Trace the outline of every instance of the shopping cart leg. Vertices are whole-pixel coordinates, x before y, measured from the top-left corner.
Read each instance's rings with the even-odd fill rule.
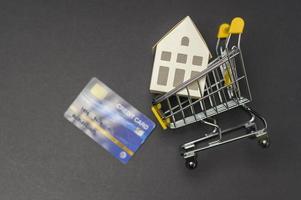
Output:
[[[190,169],[195,169],[197,166],[197,153],[201,151],[206,150],[210,148],[240,140],[246,138],[256,138],[260,146],[266,148],[270,146],[270,140],[268,136],[267,129],[267,124],[265,119],[259,114],[254,110],[250,108],[245,105],[240,106],[246,113],[250,115],[250,119],[246,122],[230,128],[221,131],[220,127],[217,125],[215,119],[213,123],[206,121],[202,121],[209,125],[215,127],[214,131],[209,134],[205,135],[205,137],[200,138],[196,140],[186,143],[181,146],[182,150],[181,154],[184,158],[186,167]],[[246,129],[247,133],[240,136],[225,140],[221,140],[221,137],[223,134],[232,132],[239,129]],[[212,139],[219,136],[218,140],[212,142],[208,142],[208,144],[198,148],[196,148],[196,144]],[[263,128],[257,130],[257,125],[255,119],[259,118],[263,125]]]
[[[267,132],[267,123],[264,117],[263,117],[257,112],[253,109],[245,105],[243,105],[243,109],[248,112],[255,116],[259,119],[261,120],[261,121],[264,126],[265,127],[258,131],[257,130],[255,131],[256,135],[255,135],[258,140],[259,145],[263,147],[264,148],[268,148],[270,145],[270,139]],[[256,127],[256,124],[255,125]]]
[[[219,139],[217,141],[213,141],[212,143],[216,142],[221,141],[222,137],[222,133],[220,128],[217,124],[216,120],[212,118],[208,118],[207,120],[201,120],[201,122],[208,125],[213,127],[213,129],[209,134],[205,134],[205,137],[200,138],[184,144],[181,147],[181,149],[187,150],[190,149],[195,148],[196,144],[200,142],[214,137],[219,136]],[[208,119],[212,120],[212,122],[209,122]]]

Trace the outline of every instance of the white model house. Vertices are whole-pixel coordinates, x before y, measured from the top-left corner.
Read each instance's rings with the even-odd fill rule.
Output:
[[[153,93],[162,93],[169,91],[179,84],[197,75],[206,68],[211,54],[202,36],[189,16],[187,16],[182,20],[164,36],[155,44],[154,48],[155,52],[152,75],[150,87],[150,91]],[[197,82],[189,87],[189,92],[192,97],[200,97],[200,92]],[[205,78],[199,81],[201,89],[201,93],[203,93],[206,79]],[[187,91],[184,90],[177,94],[183,95],[187,95]]]

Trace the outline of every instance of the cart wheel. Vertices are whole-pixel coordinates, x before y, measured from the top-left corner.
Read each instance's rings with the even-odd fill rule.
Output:
[[[185,166],[189,169],[195,169],[196,168],[198,164],[196,156],[191,156],[193,157],[186,158],[185,161]]]
[[[268,148],[270,145],[270,140],[268,136],[264,136],[266,137],[259,138],[258,142],[260,146],[262,146],[264,148]]]

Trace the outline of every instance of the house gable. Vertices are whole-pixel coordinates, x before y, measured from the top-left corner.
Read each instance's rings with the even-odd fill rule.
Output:
[[[156,50],[154,58],[153,70],[150,88],[150,91],[156,93],[167,92],[169,91],[181,83],[189,79],[193,76],[196,76],[200,72],[206,68],[209,60],[210,54],[209,50],[203,38],[189,16],[188,16],[181,21],[161,39],[159,41],[156,45]],[[200,96],[200,92],[196,84],[189,89],[192,96],[198,97]],[[205,84],[205,78],[200,80],[200,84],[202,92]],[[181,91],[179,95],[187,95],[187,91]]]
[[[203,44],[202,47],[203,49],[207,49],[207,50],[209,53],[210,59],[212,56],[208,47],[203,37],[194,23],[190,17],[191,16],[187,16],[179,22],[170,30],[151,48],[154,50],[156,49],[158,45],[166,42],[166,40],[170,40],[170,38],[172,38],[171,40],[174,42],[175,35],[180,34],[188,34],[193,35],[193,37],[196,41],[201,40]]]

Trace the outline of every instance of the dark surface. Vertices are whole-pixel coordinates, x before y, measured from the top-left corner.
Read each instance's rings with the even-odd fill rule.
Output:
[[[237,1],[121,1],[117,2],[83,1],[0,1],[0,97],[1,101],[0,134],[0,200],[17,199],[100,199],[104,200],[161,199],[298,199],[300,192],[301,164],[300,131],[300,93],[301,89],[299,56],[300,42],[300,3],[296,1],[273,1],[269,3],[250,1],[241,2]],[[246,22],[246,30],[241,42],[254,101],[250,104],[267,118],[272,141],[271,149],[264,150],[257,145],[255,140],[246,140],[203,152],[198,156],[199,165],[196,170],[190,171],[185,168],[183,159],[179,156],[178,146],[186,141],[197,137],[206,130],[198,124],[177,130],[164,132],[158,127],[128,165],[123,165],[65,119],[63,113],[82,89],[91,77],[97,77],[145,114],[154,119],[150,111],[151,97],[148,90],[152,67],[152,58],[151,47],[161,36],[186,15],[190,15],[204,36],[210,49],[214,50],[216,30],[219,24],[236,16],[242,16]],[[229,114],[221,118],[226,124],[232,122],[236,115]]]

